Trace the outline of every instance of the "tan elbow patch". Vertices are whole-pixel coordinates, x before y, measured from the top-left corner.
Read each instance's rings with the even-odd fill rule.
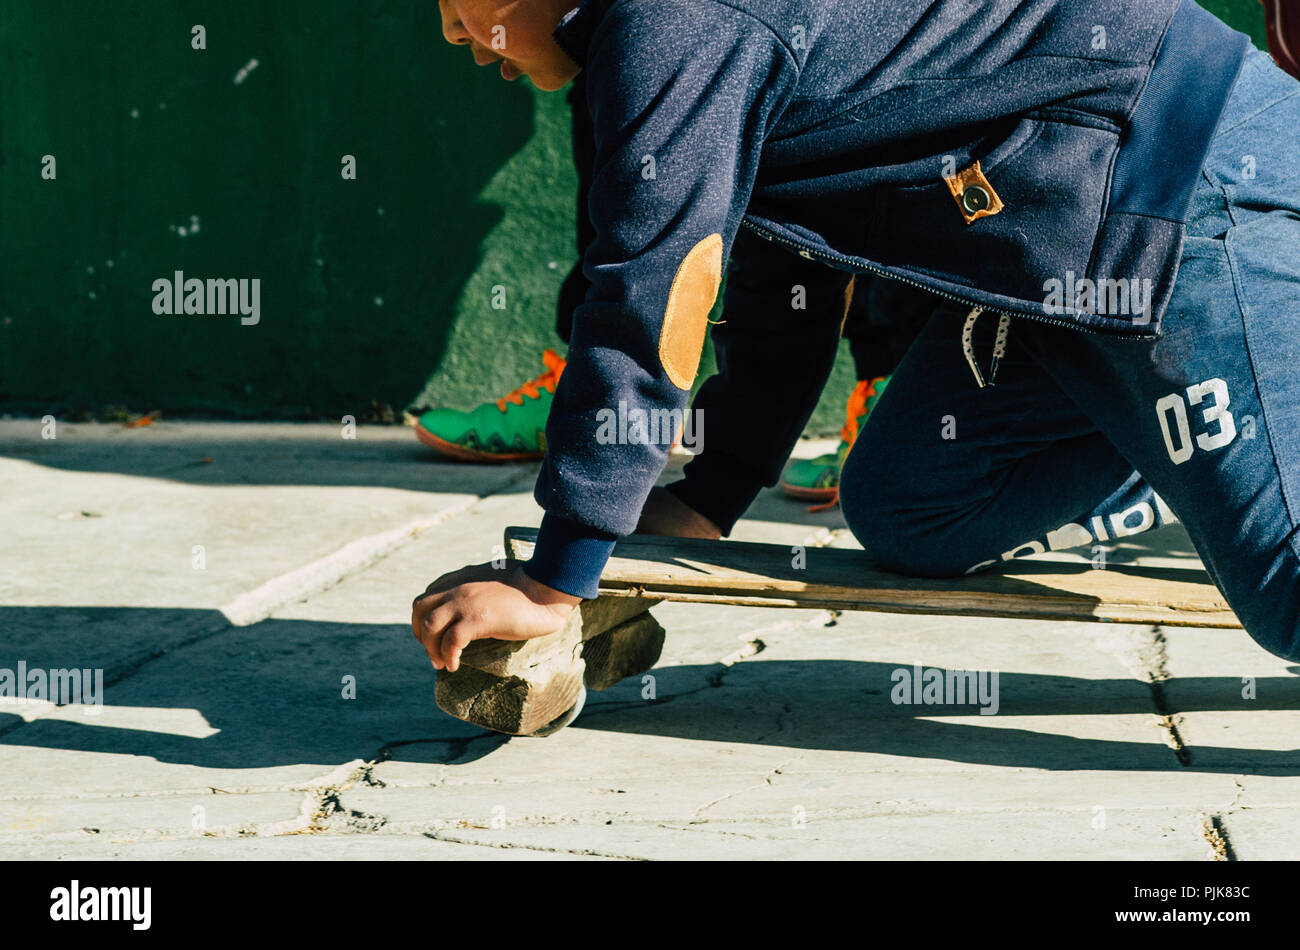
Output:
[[[679,265],[671,287],[659,341],[659,357],[666,374],[679,389],[689,390],[698,371],[710,312],[716,300],[721,281],[723,243],[720,234],[714,233],[696,244]]]

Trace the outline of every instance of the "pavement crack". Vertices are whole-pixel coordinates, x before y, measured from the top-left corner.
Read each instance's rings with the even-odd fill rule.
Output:
[[[776,714],[776,727],[772,732],[761,735],[752,740],[756,744],[764,741],[770,736],[784,731],[786,722],[786,717],[790,715],[793,710],[789,702],[783,704],[782,710]]]
[[[1238,810],[1248,809],[1250,806],[1239,805],[1242,797],[1246,790],[1245,787],[1238,778],[1234,777],[1233,781],[1235,788],[1234,796],[1231,802],[1223,809],[1222,814],[1226,814]]]
[[[717,661],[720,668],[709,673],[706,678],[709,686],[715,688],[722,687],[724,678],[731,667],[743,660],[758,654],[767,648],[766,643],[757,636],[744,643],[741,647]]]
[[[818,610],[809,617],[764,626],[752,632],[742,646],[718,660],[717,664],[720,668],[713,670],[706,675],[706,683],[713,688],[721,687],[725,678],[731,667],[766,650],[768,645],[764,638],[808,628],[823,628],[835,624],[839,612],[828,610]]]
[[[531,844],[519,844],[512,842],[496,842],[450,836],[438,831],[425,831],[424,837],[440,841],[473,846],[503,849],[518,849],[529,851],[580,856],[613,858],[619,860],[644,861],[650,859],[629,855],[584,848],[562,848]]]
[[[1216,814],[1203,816],[1201,828],[1202,836],[1209,845],[1214,861],[1230,862],[1237,860],[1221,815]]]
[[[341,800],[343,793],[355,787],[387,788],[388,784],[373,774],[377,766],[391,759],[395,750],[410,745],[439,742],[450,745],[454,752],[445,764],[451,764],[466,754],[471,744],[482,739],[508,740],[508,736],[485,731],[482,735],[463,737],[435,737],[395,741],[384,744],[369,760],[356,759],[339,766],[328,773],[298,788],[306,793],[296,818],[267,825],[214,829],[206,833],[208,837],[243,836],[279,836],[341,832],[372,834],[390,825],[389,818],[350,807]]]
[[[1165,743],[1174,753],[1180,765],[1186,767],[1191,765],[1191,757],[1180,731],[1179,726],[1181,718],[1168,710],[1163,689],[1158,682],[1149,684],[1158,715],[1157,723],[1163,734]]]
[[[1180,731],[1181,716],[1177,715],[1170,706],[1164,685],[1171,677],[1167,670],[1167,640],[1161,626],[1151,626],[1151,636],[1146,649],[1142,651],[1147,684],[1151,692],[1159,727],[1164,735],[1165,742],[1174,753],[1180,765],[1186,767],[1191,765],[1191,757]]]
[[[341,801],[340,796],[342,789],[334,788],[323,789],[309,822],[307,833],[317,833],[329,830],[336,817],[340,818],[345,828],[349,831],[357,833],[373,833],[384,827],[389,821],[384,817],[346,807]]]
[[[352,831],[370,834],[387,824],[386,818],[347,808],[341,801],[342,793],[360,783],[364,783],[375,763],[371,761],[354,760],[341,766],[306,787],[307,795],[302,805],[299,817],[289,823],[290,827],[278,826],[274,834],[315,834],[330,830],[335,816],[339,816],[344,827]]]
[[[758,836],[748,833],[724,830],[716,827],[716,823],[705,827],[697,827],[689,824],[683,825],[673,825],[660,823],[656,826],[665,830],[676,831],[700,832],[744,838],[750,840],[759,840]]]
[[[1166,635],[1159,624],[1135,630],[1105,630],[1096,632],[1097,647],[1118,659],[1135,679],[1145,683],[1150,691],[1157,725],[1165,743],[1174,753],[1180,766],[1189,767],[1192,763],[1191,753],[1181,733],[1182,717],[1173,709],[1164,685],[1172,678],[1167,668],[1168,657]]]
[[[701,821],[703,812],[721,803],[738,795],[764,788],[769,785],[776,776],[782,774],[783,770],[788,764],[783,762],[765,774],[762,781],[738,790],[726,793],[698,807],[689,819],[689,823],[693,824]]]

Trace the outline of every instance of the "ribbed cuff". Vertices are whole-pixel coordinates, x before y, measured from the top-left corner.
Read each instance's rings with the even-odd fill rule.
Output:
[[[543,517],[532,558],[522,568],[532,579],[562,592],[586,599],[598,597],[599,579],[616,543],[616,537],[581,524],[548,513]]]
[[[750,476],[727,469],[716,461],[708,461],[706,455],[701,455],[689,462],[684,471],[684,478],[666,486],[667,490],[685,504],[714,523],[724,536],[730,533],[735,524],[751,505],[764,486],[762,482]]]

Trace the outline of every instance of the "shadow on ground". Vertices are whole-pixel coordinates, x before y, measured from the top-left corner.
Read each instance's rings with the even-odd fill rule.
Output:
[[[262,426],[266,436],[235,438],[225,428],[188,425],[183,440],[119,430],[105,438],[82,442],[65,439],[0,442],[0,459],[15,459],[62,471],[92,473],[109,473],[198,485],[281,485],[374,487],[441,493],[479,493],[504,482],[516,482],[529,487],[536,477],[537,464],[473,465],[444,460],[416,441],[410,428],[359,429],[355,441],[341,438],[342,427],[315,426],[298,433],[293,426]]]
[[[73,706],[65,719],[43,718],[26,723],[0,705],[0,745],[155,757],[159,761],[225,769],[305,764],[333,765],[358,758],[461,764],[488,754],[505,742],[543,742],[549,739],[507,739],[450,718],[433,705],[434,674],[406,626],[270,620],[246,627],[222,626],[220,615],[209,611],[34,607],[0,609],[0,670],[24,660],[29,669],[103,665],[107,707],[94,717]],[[1089,679],[1055,675],[1002,673],[998,682],[999,714],[982,718],[977,707],[898,705],[891,701],[892,674],[914,660],[900,657],[897,662],[752,659],[727,668],[718,664],[669,666],[655,669],[657,699],[642,701],[639,677],[592,696],[575,729],[821,750],[835,750],[1023,768],[1229,772],[1267,770],[1275,774],[1300,775],[1300,749],[1266,750],[1195,746],[1183,766],[1158,738],[1151,687],[1131,679]],[[1176,678],[1177,712],[1300,710],[1300,675],[1260,678],[1255,700],[1242,699],[1240,677]],[[1051,717],[1135,715],[1152,716],[1151,734],[1136,732],[1134,741],[1082,738],[1052,732]],[[155,630],[173,624],[201,632],[168,652],[143,647],[104,658],[109,631],[130,629],[147,613]],[[1033,729],[1008,725],[1009,716],[1050,717]],[[343,698],[347,677],[355,677],[355,698]]]
[[[100,425],[64,425],[72,436],[49,440],[41,438],[40,419],[0,421],[0,460],[14,459],[61,471],[117,474],[197,485],[296,485],[330,487],[376,487],[435,493],[488,494],[503,491],[531,491],[539,469],[538,463],[474,465],[443,459],[415,440],[412,429],[395,426],[358,426],[355,439],[341,439],[342,428],[328,425],[160,423],[142,430]],[[1197,558],[1195,551],[1181,526],[1172,526],[1089,549],[1071,551],[1089,560],[1104,556],[1108,568],[1148,556]],[[839,509],[816,512],[774,489],[762,492],[745,516],[748,521],[804,526],[813,529],[845,529]],[[672,456],[659,483],[678,479],[689,458]]]

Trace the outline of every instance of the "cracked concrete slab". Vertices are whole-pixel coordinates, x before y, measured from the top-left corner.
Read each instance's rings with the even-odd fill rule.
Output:
[[[521,477],[517,469],[478,466],[469,491],[465,471],[429,460],[404,429],[361,427],[357,439],[341,439],[339,425],[282,425],[261,426],[161,422],[140,430],[104,425],[59,424],[55,440],[42,439],[39,420],[0,420],[0,515],[11,550],[24,556],[7,559],[0,577],[0,603],[39,606],[109,606],[215,608],[285,572],[327,556],[355,539],[464,507]]]
[[[1295,859],[1300,856],[1300,824],[1296,820],[1300,802],[1300,667],[1267,653],[1243,633],[1224,631],[1213,637],[1210,631],[1169,631],[1165,644],[1163,693],[1186,749],[1189,767],[1233,773],[1238,793],[1221,799],[1207,812],[1217,819],[1219,830],[1236,860]]]
[[[145,829],[149,837],[169,835],[211,835],[236,836],[295,819],[302,810],[303,794],[295,792],[274,792],[234,794],[213,790],[204,795],[147,795],[108,797],[13,799],[0,800],[0,852],[16,838],[34,834],[48,836],[78,832],[86,834],[142,835]]]
[[[285,787],[300,784],[344,761],[375,755],[388,742],[410,738],[471,736],[479,730],[445,716],[433,704],[433,677],[408,625],[329,624],[272,619],[246,627],[230,628],[207,640],[171,651],[105,691],[105,707],[95,715],[73,706],[65,718],[40,718],[9,732],[0,751],[0,796],[17,794],[34,783],[66,795],[71,792],[120,793],[141,786],[178,791],[215,786]],[[202,716],[207,735],[176,726],[179,710],[190,710],[186,722]],[[86,762],[86,768],[68,769],[68,760]],[[151,722],[142,722],[141,710],[154,710]]]
[[[1288,803],[1230,811],[1222,816],[1221,823],[1227,839],[1231,844],[1235,860],[1248,861],[1281,860],[1294,861],[1300,858],[1300,836],[1296,830],[1296,813],[1300,805],[1294,799]]]
[[[485,842],[506,842],[526,847],[563,839],[568,846],[650,860],[675,859],[684,855],[703,860],[841,860],[847,857],[869,860],[1006,860],[1043,858],[1042,841],[1054,842],[1052,857],[1091,860],[1141,860],[1157,850],[1163,859],[1206,860],[1210,857],[1195,815],[1167,809],[1113,814],[1104,828],[1093,828],[1090,815],[1053,810],[1026,809],[997,813],[954,813],[913,817],[791,816],[772,821],[685,823],[584,823],[461,830],[459,836]]]
[[[1152,707],[1149,686],[1133,679],[1119,660],[1096,647],[1092,625],[974,618],[947,618],[847,612],[831,616],[809,611],[787,623],[778,618],[786,611],[768,611],[769,624],[752,628],[765,646],[760,653],[725,670],[725,693],[741,692],[741,696],[692,695],[704,706],[689,713],[705,736],[715,720],[742,722],[765,742],[828,750],[853,749],[860,757],[883,756],[882,768],[894,757],[925,756],[949,762],[1044,768],[1113,768],[1116,754],[1150,769],[1177,769],[1177,761],[1166,750]],[[900,674],[914,676],[917,664],[923,669],[998,673],[996,715],[979,715],[979,703],[958,707],[893,702]],[[736,608],[674,604],[679,621],[668,626],[667,652],[677,637],[693,642],[729,629],[721,614]],[[661,667],[660,676],[668,693],[691,667]],[[716,702],[742,703],[746,713],[730,716],[709,706]],[[787,706],[791,708],[781,736],[773,729]],[[689,714],[676,708],[664,714],[666,724]],[[759,623],[761,609],[751,608],[748,617]]]
[[[0,517],[12,520],[22,544],[0,559],[0,664],[103,668],[104,706],[0,705],[0,857],[401,859],[930,858],[1246,859],[1300,854],[1287,821],[1299,809],[1296,668],[1273,660],[1241,634],[1142,627],[673,604],[655,608],[668,638],[656,669],[591,696],[578,722],[549,739],[509,739],[448,718],[433,705],[434,673],[409,631],[409,602],[438,574],[497,555],[504,527],[540,519],[531,492],[537,466],[470,467],[436,463],[404,428],[362,427],[347,441],[338,427],[159,423],[144,429],[63,425],[52,443],[33,420],[0,420]],[[760,497],[734,537],[796,545],[854,545],[837,510],[813,512],[771,490]],[[916,669],[997,672],[996,715],[980,715],[980,704],[898,703],[897,676]],[[1195,564],[1184,534],[1172,528],[1106,552],[1112,563]],[[206,535],[207,572],[191,566],[195,532]],[[1254,677],[1255,699],[1241,699],[1242,677]],[[1223,839],[1217,856],[1206,823]],[[1052,554],[1077,561],[1095,551]],[[680,456],[660,481],[678,477]]]
[[[1193,761],[1249,771],[1272,768],[1295,770],[1300,776],[1300,667],[1267,653],[1241,631],[1167,631],[1164,693],[1177,715]]]

